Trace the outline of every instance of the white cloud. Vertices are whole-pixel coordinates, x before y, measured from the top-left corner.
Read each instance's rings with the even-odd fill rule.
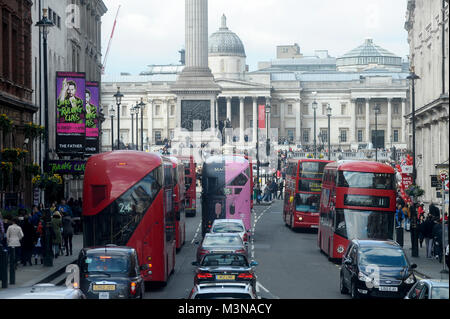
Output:
[[[331,56],[339,56],[361,44],[366,37],[372,37],[375,43],[396,54],[403,57],[408,54],[407,34],[403,27],[405,21],[406,1],[402,0],[343,0],[339,1],[329,0],[316,1],[308,0],[209,0],[209,34],[215,32],[219,28],[221,15],[226,14],[228,27],[240,37],[244,44],[247,55],[247,63],[253,71],[256,67],[258,61],[274,59],[277,45],[298,43],[305,55],[311,54],[317,49],[328,49]],[[178,63],[179,57],[178,51],[184,46],[184,18],[185,0],[179,0],[103,0],[110,11],[103,17],[103,52],[105,52],[118,5],[122,4],[107,67],[107,73],[118,73],[122,71],[137,73],[145,69],[147,64],[161,64]]]

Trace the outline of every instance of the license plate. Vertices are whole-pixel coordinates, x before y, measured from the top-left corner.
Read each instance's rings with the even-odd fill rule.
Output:
[[[93,290],[96,291],[115,291],[116,287],[115,285],[93,285]]]
[[[99,299],[110,299],[109,294],[109,292],[100,292],[99,295]]]
[[[397,292],[398,291],[398,287],[392,287],[384,286],[380,286],[379,289],[379,291],[393,292]]]
[[[219,280],[235,280],[235,275],[216,275],[216,279]]]

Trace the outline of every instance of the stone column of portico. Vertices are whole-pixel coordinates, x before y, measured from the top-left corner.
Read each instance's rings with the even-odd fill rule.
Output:
[[[302,130],[301,115],[301,99],[296,99],[295,101],[296,105],[295,103],[296,124],[296,138],[297,144],[301,144],[301,134]],[[284,119],[283,117],[283,121],[284,123]]]
[[[352,106],[350,110],[351,116],[350,135],[350,143],[356,143],[357,141],[357,119],[356,121],[357,113],[357,100],[352,98],[351,103]]]
[[[406,117],[406,99],[402,99],[401,118],[401,122],[402,128],[401,126],[402,132],[402,142],[403,144],[407,143],[407,132]]]
[[[231,118],[232,114],[231,116],[231,103],[232,97],[226,97],[227,107],[227,119],[231,122],[232,119]]]
[[[251,98],[253,99],[253,143],[257,144],[256,143],[257,139],[258,119],[258,107],[257,102],[258,98],[256,97]]]
[[[389,145],[389,147],[392,147],[392,99],[390,98],[387,98],[388,102],[387,121],[387,138]]]
[[[244,143],[245,129],[245,116],[244,109],[245,97],[239,97],[240,103],[240,143]]]
[[[282,136],[287,138],[286,133],[285,116],[285,100],[281,99],[279,101],[279,106],[280,126],[279,136]]]
[[[147,113],[148,129],[148,136],[150,148],[153,144],[153,99],[148,99]]]
[[[170,138],[169,133],[169,125],[170,109],[169,100],[168,98],[164,98],[163,101],[165,113],[165,129],[164,127],[165,132],[165,136],[168,140]]]
[[[366,138],[365,136],[366,143],[370,143],[371,142],[370,133],[370,99],[366,99],[366,119],[365,117],[366,125],[366,129],[365,127],[366,133]]]
[[[217,127],[218,127],[219,123],[219,117],[218,104],[218,100],[216,97],[215,102],[215,119]]]
[[[215,97],[210,100],[210,115],[211,127],[211,131],[214,131],[215,129],[215,125],[216,125],[215,121],[216,117],[216,105],[215,107],[216,101],[216,97]]]

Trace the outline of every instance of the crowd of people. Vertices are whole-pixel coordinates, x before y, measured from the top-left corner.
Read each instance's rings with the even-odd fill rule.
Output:
[[[32,266],[34,260],[34,265],[43,264],[46,252],[44,248],[46,244],[52,247],[51,252],[51,258],[57,258],[65,253],[67,257],[73,253],[72,244],[73,235],[81,230],[81,199],[77,200],[70,199],[68,202],[63,198],[59,203],[53,202],[47,210],[42,203],[38,205],[33,206],[31,212],[24,209],[18,209],[17,216],[7,215],[3,216],[0,211],[0,249],[7,248],[10,255],[15,256],[16,268],[20,265],[25,266]],[[47,232],[44,230],[47,226]]]
[[[267,179],[266,184],[261,187],[259,181],[255,180],[254,187],[254,200],[258,205],[262,202],[267,203],[271,203],[275,199],[279,199],[283,200],[284,180],[282,179],[276,180],[278,179],[274,177],[273,179]]]

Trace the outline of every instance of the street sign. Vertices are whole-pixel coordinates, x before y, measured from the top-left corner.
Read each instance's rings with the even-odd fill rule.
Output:
[[[439,179],[437,175],[431,175],[431,187],[433,188],[437,188],[437,190],[441,189],[442,187],[442,183],[440,179]]]
[[[413,172],[413,166],[411,165],[404,165],[406,166],[401,166],[402,172],[402,173],[407,174],[412,174]]]
[[[440,178],[441,182],[445,182],[443,181],[448,180],[448,171],[446,170],[441,170],[440,173]]]

